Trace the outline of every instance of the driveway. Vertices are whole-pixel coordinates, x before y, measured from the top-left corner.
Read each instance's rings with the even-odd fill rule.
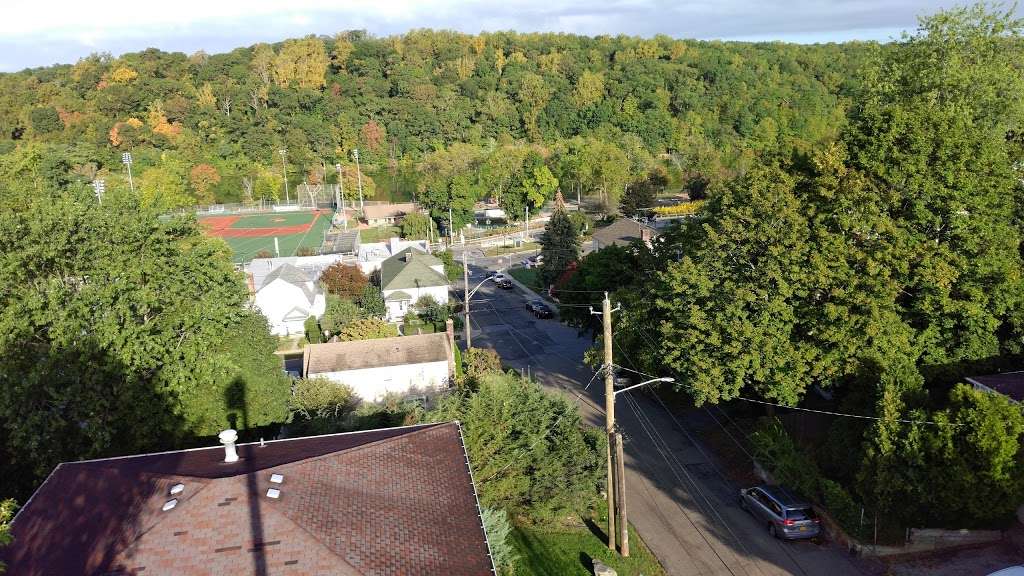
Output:
[[[799,575],[854,576],[871,573],[875,570],[833,544],[804,542],[781,542],[768,537],[766,529],[738,507],[737,488],[722,473],[696,431],[701,423],[697,412],[673,413],[650,394],[629,392],[619,397],[617,405],[618,423],[625,436],[627,499],[630,521],[670,574],[681,576],[754,576]],[[554,320],[537,320],[524,309],[527,296],[517,288],[504,291],[488,281],[474,295],[470,306],[473,346],[496,349],[506,365],[529,374],[546,387],[564,392],[578,403],[585,421],[595,426],[604,428],[603,384],[582,361],[583,352],[591,345],[591,339]],[[470,256],[471,287],[508,261]]]

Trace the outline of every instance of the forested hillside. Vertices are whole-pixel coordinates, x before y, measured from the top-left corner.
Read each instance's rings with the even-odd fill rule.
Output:
[[[217,202],[259,201],[283,194],[281,149],[290,183],[336,181],[335,163],[354,173],[350,152],[357,147],[378,198],[405,198],[416,195],[439,214],[453,204],[457,220],[466,219],[473,199],[496,196],[514,214],[521,213],[524,203],[539,204],[560,186],[567,195],[599,195],[612,207],[624,188],[647,173],[658,154],[675,151],[676,183],[702,189],[747,165],[753,155],[809,148],[837,136],[862,63],[881,50],[876,44],[803,45],[682,41],[670,38],[584,37],[571,35],[498,33],[475,35],[425,30],[377,39],[361,32],[289,40],[273,45],[262,44],[219,55],[168,53],[153,49],[116,58],[96,54],[73,64],[0,75],[0,185],[11,187],[83,187],[97,177],[105,180],[108,194],[128,191],[120,153],[132,151],[137,189],[144,202],[161,209]]]

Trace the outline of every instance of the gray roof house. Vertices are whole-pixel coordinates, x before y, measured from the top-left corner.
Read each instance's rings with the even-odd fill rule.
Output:
[[[264,276],[254,298],[254,304],[268,320],[273,334],[283,336],[304,333],[304,321],[311,316],[319,317],[324,313],[326,306],[325,295],[310,275],[295,266],[285,263],[275,268]]]
[[[620,218],[608,226],[594,230],[592,237],[592,247],[595,251],[611,245],[628,246],[633,242],[639,240],[650,246],[653,238],[658,235],[658,230],[629,218]]]
[[[388,308],[388,320],[399,321],[404,317],[409,307],[425,296],[430,296],[440,303],[447,303],[449,282],[444,272],[444,263],[437,258],[410,246],[382,262],[380,272],[382,293]]]

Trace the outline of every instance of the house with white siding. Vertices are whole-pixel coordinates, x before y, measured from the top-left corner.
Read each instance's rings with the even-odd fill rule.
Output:
[[[449,283],[444,271],[444,265],[441,260],[414,247],[409,247],[382,262],[380,273],[382,295],[386,303],[388,321],[399,322],[405,317],[411,306],[427,295],[431,296],[439,303],[444,304],[448,302]]]
[[[321,317],[326,309],[325,295],[316,282],[304,271],[290,264],[281,264],[263,278],[262,283],[255,293],[254,304],[268,320],[273,334],[280,336],[285,336],[304,333],[304,323],[309,316]]]
[[[302,375],[306,378],[322,377],[332,382],[349,386],[362,401],[379,402],[389,395],[405,397],[430,397],[448,388],[454,377],[454,343],[450,320],[448,332],[440,333],[308,345],[304,350]]]

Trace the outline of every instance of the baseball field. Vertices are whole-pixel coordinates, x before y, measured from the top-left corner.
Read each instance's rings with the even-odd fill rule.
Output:
[[[310,212],[293,212],[206,216],[199,219],[207,234],[224,239],[233,250],[235,262],[247,262],[263,251],[276,256],[274,242],[276,237],[280,256],[293,256],[302,246],[315,249],[321,246],[325,231],[330,227],[331,213],[327,211],[314,211]]]

